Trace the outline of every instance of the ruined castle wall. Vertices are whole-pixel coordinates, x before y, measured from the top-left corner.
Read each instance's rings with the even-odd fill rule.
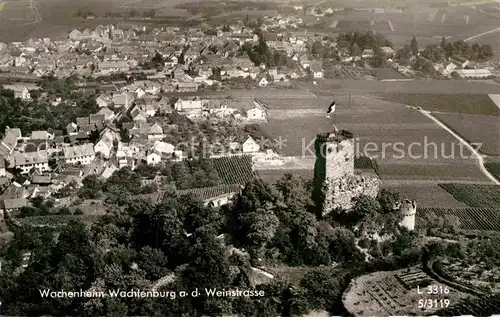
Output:
[[[353,208],[353,198],[364,195],[374,198],[378,195],[379,187],[379,180],[377,176],[370,173],[357,175],[348,176],[332,181],[326,180],[324,186],[324,197],[323,214],[325,214],[336,208],[340,208],[346,210]]]

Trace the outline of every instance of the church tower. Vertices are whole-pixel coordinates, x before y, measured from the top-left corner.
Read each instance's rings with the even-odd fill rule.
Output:
[[[316,160],[314,171],[314,198],[317,204],[321,209],[324,214],[328,213],[334,206],[334,187],[338,185],[340,180],[349,178],[354,176],[354,160],[355,156],[354,149],[354,141],[352,133],[345,130],[336,131],[333,132],[318,134],[315,143]]]

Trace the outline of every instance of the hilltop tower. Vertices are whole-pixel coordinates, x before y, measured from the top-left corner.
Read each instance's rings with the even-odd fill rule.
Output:
[[[417,206],[415,201],[410,201],[412,200],[405,199],[400,203],[399,207],[399,211],[402,215],[402,219],[400,223],[400,225],[406,227],[408,230],[413,231],[415,227],[415,222],[416,212]]]
[[[337,208],[348,210],[352,207],[352,199],[363,194],[372,197],[376,197],[378,193],[379,183],[378,177],[372,173],[355,174],[354,164],[355,156],[355,147],[353,135],[351,132],[344,130],[337,131],[336,128],[334,132],[318,134],[315,143],[316,158],[314,176],[314,199],[324,215]]]
[[[314,171],[314,195],[317,203],[325,214],[325,211],[333,208],[333,183],[344,177],[354,175],[354,142],[352,133],[344,130],[334,132],[318,134],[315,143],[316,161]]]

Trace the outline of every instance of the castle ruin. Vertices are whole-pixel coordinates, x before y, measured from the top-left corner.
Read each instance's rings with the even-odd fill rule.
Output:
[[[366,195],[374,198],[377,196],[379,188],[379,179],[375,174],[371,173],[356,174],[354,169],[355,149],[353,134],[345,130],[337,131],[336,128],[334,132],[318,134],[315,142],[316,160],[314,171],[314,199],[324,215],[337,208],[348,210],[352,208],[352,199],[361,195]]]

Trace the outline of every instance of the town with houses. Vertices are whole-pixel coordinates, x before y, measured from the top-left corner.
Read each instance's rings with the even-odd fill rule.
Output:
[[[140,163],[154,165],[166,160],[180,161],[187,158],[187,154],[175,144],[166,142],[167,131],[156,117],[176,113],[198,123],[210,119],[230,121],[238,126],[267,121],[267,106],[257,98],[215,98],[209,92],[240,88],[272,87],[276,89],[288,89],[303,81],[315,83],[326,78],[336,78],[326,69],[333,59],[337,62],[335,68],[361,68],[369,71],[374,58],[405,78],[430,75],[422,72],[422,67],[412,67],[416,58],[432,65],[431,73],[443,79],[454,77],[473,78],[491,78],[497,66],[489,62],[473,62],[461,56],[451,56],[440,62],[431,62],[423,56],[411,56],[407,65],[399,63],[408,47],[398,49],[388,46],[366,47],[361,51],[359,47],[353,48],[325,35],[296,29],[302,22],[300,17],[279,15],[263,19],[258,29],[242,21],[214,28],[204,27],[182,29],[177,27],[148,28],[139,26],[123,28],[118,25],[100,25],[93,29],[73,29],[64,40],[32,39],[24,42],[0,43],[0,78],[10,81],[2,87],[14,91],[14,96],[27,103],[35,99],[31,96],[41,88],[36,83],[47,79],[80,78],[77,85],[79,90],[91,93],[99,110],[86,117],[78,117],[67,125],[64,131],[22,131],[14,126],[5,128],[1,144],[2,186],[22,189],[27,186],[33,189],[18,196],[17,190],[7,192],[3,197],[6,211],[26,206],[28,195],[50,195],[67,184],[67,176],[60,182],[56,176],[62,165],[79,169],[76,179],[81,180],[90,173],[97,173],[100,178],[108,178],[115,170],[127,167],[133,168]],[[284,164],[285,160],[271,149],[261,149],[257,141],[248,135],[241,143],[228,141],[223,152],[211,155],[235,155],[259,153],[254,161],[258,166],[263,159],[268,164]],[[25,183],[10,182],[6,168],[13,168],[27,177]],[[76,102],[49,95],[52,106],[70,102],[73,107],[79,107]],[[276,60],[271,61],[261,58],[267,54]],[[328,8],[322,14],[331,14],[333,9]],[[91,142],[91,134],[99,135]],[[366,33],[374,38],[380,35]]]
[[[202,13],[196,27],[158,23],[152,18],[105,16],[116,23],[97,25],[94,14],[78,12],[77,18],[87,22],[61,36],[0,43],[0,312],[51,315],[201,315],[226,316],[230,312],[245,316],[381,316],[494,311],[500,302],[498,235],[500,214],[498,209],[499,157],[471,149],[474,162],[460,159],[409,159],[378,161],[358,151],[358,134],[370,140],[411,141],[428,134],[440,141],[469,145],[468,132],[484,142],[491,153],[498,150],[490,142],[489,127],[498,127],[500,93],[470,92],[479,87],[498,92],[500,65],[493,57],[497,50],[479,40],[490,31],[477,35],[477,43],[436,34],[434,44],[412,35],[397,47],[383,34],[368,27],[368,31],[334,32],[340,22],[335,15],[354,13],[368,16],[403,13],[402,7],[356,8],[333,7],[326,1],[306,6],[295,0],[279,14],[225,21],[215,26]],[[151,294],[158,291],[218,287],[226,292],[243,289],[267,293],[263,295],[178,298],[178,305],[159,297],[151,302],[116,298],[40,298],[34,287],[78,288],[83,292],[137,287]],[[447,292],[441,301],[423,302],[418,290],[438,285]],[[385,97],[363,87],[383,80]],[[302,156],[282,149],[302,141]],[[435,93],[441,87],[449,87],[453,92]]]

